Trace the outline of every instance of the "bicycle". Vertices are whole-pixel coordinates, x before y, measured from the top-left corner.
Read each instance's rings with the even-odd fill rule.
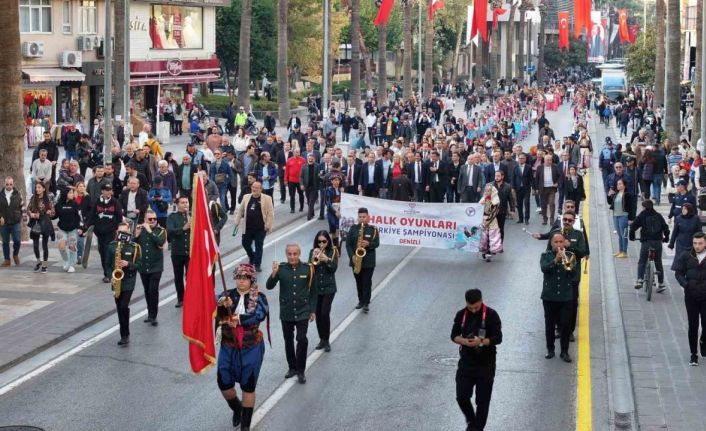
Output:
[[[656,283],[657,273],[655,264],[656,254],[656,249],[652,248],[648,248],[648,259],[646,263],[644,278],[642,284],[645,288],[646,296],[647,301],[651,301],[652,293],[654,287]]]

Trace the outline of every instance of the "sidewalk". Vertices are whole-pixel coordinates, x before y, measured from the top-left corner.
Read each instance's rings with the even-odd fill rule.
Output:
[[[667,291],[662,294],[653,293],[651,303],[646,300],[644,289],[634,290],[640,246],[639,242],[629,242],[628,259],[614,259],[619,287],[620,302],[625,329],[639,429],[643,431],[654,430],[693,431],[706,429],[706,418],[703,414],[706,409],[706,399],[702,394],[706,379],[706,361],[702,361],[700,367],[692,367],[688,365],[690,355],[687,334],[687,321],[683,292],[670,269],[674,253],[664,245],[663,262]],[[616,142],[620,132],[613,126],[607,128],[596,121],[593,141],[598,152],[606,136],[610,136]],[[655,207],[666,219],[670,208],[667,198],[663,196],[661,205]],[[611,239],[614,252],[618,249],[617,234],[613,234]],[[599,217],[611,217],[606,205],[605,210],[599,213]]]

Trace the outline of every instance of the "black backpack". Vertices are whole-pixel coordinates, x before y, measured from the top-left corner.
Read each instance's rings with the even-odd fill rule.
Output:
[[[662,231],[662,223],[658,214],[651,214],[646,216],[642,228],[642,237],[652,239],[656,237],[661,237]]]

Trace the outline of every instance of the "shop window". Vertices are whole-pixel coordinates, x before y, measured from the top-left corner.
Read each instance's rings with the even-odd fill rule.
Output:
[[[80,28],[79,30],[81,34],[97,34],[97,15],[96,4],[95,0],[80,0],[79,10]]]
[[[52,33],[52,13],[51,0],[19,0],[20,4],[20,33]]]
[[[153,5],[149,28],[149,33],[152,44],[152,49],[159,50],[182,49],[203,49],[203,8],[197,7],[178,6],[170,5]]]
[[[72,34],[72,0],[63,0],[63,10],[62,29],[63,34]]]
[[[26,125],[39,125],[43,123],[50,124],[52,123],[54,101],[53,100],[53,91],[49,88],[43,89],[27,89],[23,90],[23,115]]]

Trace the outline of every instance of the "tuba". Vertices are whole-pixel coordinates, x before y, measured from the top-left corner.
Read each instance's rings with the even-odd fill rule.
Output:
[[[362,243],[364,239],[365,225],[361,223],[355,251],[353,258],[353,272],[356,274],[360,273],[362,266],[362,259],[366,256],[367,252]]]
[[[113,289],[113,294],[115,298],[119,297],[121,293],[121,282],[124,277],[125,273],[120,267],[120,262],[122,259],[122,249],[124,245],[124,241],[119,241],[116,247],[115,253],[114,264],[114,269],[111,275],[112,280],[111,282]]]

